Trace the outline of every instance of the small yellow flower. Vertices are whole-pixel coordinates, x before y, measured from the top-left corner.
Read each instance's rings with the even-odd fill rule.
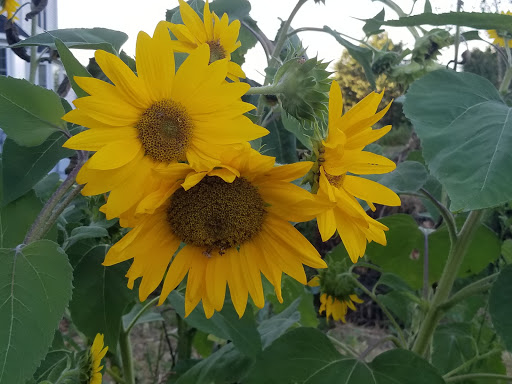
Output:
[[[4,13],[5,12],[7,13],[7,17],[8,19],[12,18],[17,9],[20,5],[19,4],[16,0],[0,0],[0,15]]]
[[[205,2],[202,21],[192,7],[182,0],[179,0],[180,7],[180,11],[184,24],[180,24],[168,23],[168,27],[177,39],[172,41],[172,46],[175,51],[190,53],[199,46],[205,43],[209,45],[210,49],[210,63],[225,58],[229,60],[227,77],[232,80],[236,81],[240,78],[245,78],[245,74],[239,65],[231,61],[231,54],[242,44],[238,40],[240,25],[240,20],[235,20],[229,24],[228,15],[224,14],[220,19],[214,12],[210,12],[208,0]]]
[[[497,30],[487,30],[487,32],[489,36],[489,38],[493,39],[493,44],[496,45],[503,47],[505,46],[505,41],[504,36],[508,36],[508,47],[512,49],[512,34],[505,32],[504,32]],[[512,12],[508,11],[505,13],[512,16]],[[501,14],[506,14],[503,12],[501,12]]]
[[[336,205],[321,213],[317,218],[318,227],[323,241],[328,240],[337,230],[353,262],[357,262],[358,258],[364,256],[367,241],[374,241],[386,245],[385,231],[387,227],[367,215],[357,199],[365,201],[375,211],[374,203],[395,206],[400,206],[400,199],[394,192],[378,183],[355,175],[388,173],[395,169],[395,163],[385,157],[362,150],[369,144],[377,140],[390,131],[391,125],[375,130],[371,128],[387,111],[390,105],[376,113],[383,94],[372,93],[342,116],[343,105],[341,91],[337,82],[333,81],[330,88],[328,135],[319,148],[318,162],[319,166],[319,180],[317,196],[321,201],[330,201]]]
[[[82,193],[87,196],[110,192],[107,204],[102,209],[110,219],[131,210],[145,195],[158,188],[160,181],[152,174],[155,168],[180,168],[180,162],[186,161],[195,169],[212,169],[220,163],[219,158],[222,153],[230,151],[233,144],[255,139],[267,134],[267,130],[252,123],[244,114],[255,106],[241,101],[241,97],[249,88],[249,84],[225,82],[228,66],[227,59],[217,61],[209,66],[210,48],[207,44],[201,45],[191,53],[175,74],[174,55],[166,22],[160,22],[152,38],[142,31],[138,35],[136,52],[137,60],[137,76],[115,55],[102,51],[96,51],[96,60],[113,85],[95,78],[83,77],[74,78],[78,85],[91,96],[80,98],[73,102],[77,108],[66,114],[63,120],[90,128],[70,138],[63,146],[69,148],[96,152],[82,168],[77,176],[77,182],[86,185]]]
[[[224,166],[211,171],[197,172],[186,164],[182,164],[182,173],[161,172],[167,179],[175,182],[154,192],[141,202],[137,209],[139,216],[132,230],[109,250],[103,264],[108,266],[133,258],[133,262],[127,274],[129,287],[133,288],[134,280],[143,277],[138,291],[142,302],[156,289],[166,274],[159,302],[163,303],[169,294],[188,275],[185,299],[185,310],[187,317],[201,300],[207,318],[223,308],[227,283],[236,312],[242,317],[245,310],[249,293],[258,308],[265,306],[261,277],[261,272],[274,287],[278,298],[282,303],[281,278],[283,272],[304,284],[308,283],[302,264],[315,268],[325,268],[326,264],[315,249],[289,221],[297,222],[311,220],[321,209],[313,195],[290,182],[303,176],[313,166],[310,161],[274,167],[275,158],[259,154],[248,145],[242,145],[239,152],[227,153],[223,160]],[[186,246],[177,250],[182,242]]]
[[[340,299],[332,296],[322,292],[320,299],[321,305],[319,311],[320,315],[321,314],[326,311],[326,317],[328,321],[331,316],[334,321],[340,321],[340,319],[343,323],[347,323],[345,317],[349,308],[355,311],[356,309],[354,303],[364,303],[357,295],[353,294],[345,298]]]
[[[100,365],[103,358],[108,351],[108,347],[104,347],[104,334],[97,334],[90,349],[89,354],[89,359],[90,367],[88,380],[87,384],[102,384],[102,376],[101,371],[104,366]]]

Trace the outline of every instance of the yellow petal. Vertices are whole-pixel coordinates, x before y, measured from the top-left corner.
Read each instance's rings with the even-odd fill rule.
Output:
[[[230,275],[228,279],[228,282],[230,293],[231,298],[236,311],[240,318],[242,317],[245,311],[247,303],[248,297],[248,289],[246,285],[243,276],[243,272],[239,260],[237,260],[238,256],[238,251],[232,249],[228,249],[225,256],[229,256],[229,263],[231,264]],[[227,254],[232,253],[229,255]]]
[[[91,158],[88,162],[88,167],[92,169],[105,170],[118,168],[128,163],[133,160],[142,148],[140,141],[136,140],[125,140],[113,142],[105,146],[94,155]]]
[[[104,129],[90,129],[77,134],[68,139],[63,145],[66,148],[78,149],[90,151],[98,151],[103,147],[115,141],[130,139],[137,140],[138,132],[135,128],[127,127],[126,128]]]
[[[240,259],[240,263],[248,289],[254,303],[258,308],[262,308],[265,304],[260,270],[256,261],[258,253],[260,252],[255,246],[253,242],[249,241],[241,245],[239,255]]]
[[[321,235],[322,241],[324,242],[330,239],[334,234],[336,230],[336,223],[334,213],[332,209],[329,209],[317,216],[317,220],[318,228]]]
[[[186,246],[178,252],[172,261],[165,278],[160,297],[159,302],[160,306],[164,302],[167,297],[180,283],[184,278],[188,271],[190,267],[192,258],[196,251],[194,247],[190,246]]]
[[[304,176],[311,168],[314,162],[304,161],[301,162],[279,166],[273,168],[266,173],[265,176],[276,180],[288,182],[292,181]]]
[[[374,181],[359,177],[348,175],[343,179],[343,186],[349,193],[362,200],[369,201],[373,203],[381,204],[391,206],[400,206],[401,202],[397,194],[388,188]]]
[[[188,5],[184,0],[179,0],[180,8],[180,13],[182,17],[184,23],[200,43],[203,43],[207,41],[207,37],[203,22],[202,21],[190,5]]]

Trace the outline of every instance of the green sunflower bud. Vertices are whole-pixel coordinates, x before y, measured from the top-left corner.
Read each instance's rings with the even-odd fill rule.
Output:
[[[374,53],[374,58],[372,64],[372,72],[378,75],[385,73],[390,71],[392,67],[398,64],[400,60],[400,57],[398,53],[390,51],[378,51]]]
[[[290,115],[298,119],[315,120],[315,117],[323,118],[323,114],[327,113],[328,109],[327,107],[329,86],[329,81],[328,77],[331,73],[326,70],[328,63],[324,63],[316,58],[307,60],[302,57],[293,57],[285,62],[277,71],[274,78],[274,84],[278,86],[280,90],[279,99],[284,110]]]
[[[452,45],[454,41],[454,39],[447,30],[440,29],[433,29],[417,40],[416,39],[415,47],[412,52],[412,61],[422,64],[426,62],[435,60],[440,53],[440,50],[445,47]]]
[[[329,262],[328,264],[329,268],[319,271],[319,279],[321,290],[321,292],[325,293],[330,296],[337,298],[340,300],[348,300],[351,295],[355,294],[356,285],[352,277],[347,274],[349,267],[349,265],[344,261]]]

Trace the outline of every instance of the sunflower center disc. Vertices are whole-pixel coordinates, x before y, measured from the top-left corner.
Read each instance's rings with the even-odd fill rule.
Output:
[[[135,126],[139,132],[138,136],[142,143],[146,155],[156,161],[167,162],[171,162],[185,160],[185,153],[189,143],[193,127],[192,122],[185,108],[180,104],[169,99],[165,99],[155,103],[145,110],[141,117]]]
[[[226,53],[219,40],[215,40],[217,41],[208,41],[207,44],[209,45],[210,49],[210,57],[209,64],[213,63],[213,62],[218,60],[223,59],[226,57]]]
[[[180,189],[173,194],[167,213],[167,219],[174,234],[185,243],[201,247],[207,247],[206,254],[214,250],[222,251],[239,245],[249,240],[261,230],[265,214],[265,204],[255,187],[243,178],[236,178],[231,184],[216,176],[206,176],[202,181],[187,191]]]

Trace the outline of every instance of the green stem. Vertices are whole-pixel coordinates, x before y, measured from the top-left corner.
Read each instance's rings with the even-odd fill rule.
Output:
[[[500,85],[499,90],[499,91],[501,95],[505,95],[509,92],[508,91],[512,78],[512,66],[509,66],[506,71],[503,79]]]
[[[478,355],[467,361],[466,362],[445,374],[443,377],[445,380],[451,376],[459,372],[471,367],[471,365],[478,361],[483,360],[496,354],[501,352],[501,350],[499,349],[494,349],[482,355]]]
[[[58,380],[53,384],[59,384],[64,383],[68,379],[73,377],[76,379],[78,379],[80,374],[80,371],[77,367],[76,369],[68,370],[63,371],[59,377]]]
[[[458,24],[456,27],[455,37],[454,35],[455,52],[454,63],[454,68],[452,68],[456,71],[457,69],[458,59],[460,40],[460,27]],[[461,9],[462,5],[462,0],[457,0],[457,8],[456,12],[459,13]]]
[[[399,336],[400,342],[400,347],[404,348],[407,344],[402,330],[391,313],[389,311],[377,297],[376,295],[369,290],[362,284],[352,275],[349,275],[357,286],[365,293],[381,308],[384,313],[388,318],[395,328]]]
[[[111,369],[107,367],[106,368],[106,373],[118,384],[126,384],[126,382],[116,373]]]
[[[38,216],[28,231],[24,240],[24,244],[29,244],[42,238],[47,231],[53,224],[56,219],[52,213],[59,202],[65,195],[68,190],[72,187],[75,182],[76,176],[84,163],[87,161],[87,152],[79,151],[78,154],[78,160],[77,164],[62,183],[53,194],[43,207]],[[54,222],[49,222],[51,217]],[[71,200],[66,203],[71,203]]]
[[[194,330],[189,328],[186,322],[176,313],[177,320],[178,332],[178,337],[177,354],[179,360],[185,360],[191,358],[192,344],[192,338],[194,334]]]
[[[270,85],[266,85],[258,87],[251,87],[246,93],[246,95],[274,95],[282,92],[283,90],[283,85],[281,84],[272,84]]]
[[[421,188],[420,191],[423,195],[425,197],[436,207],[446,223],[450,239],[451,244],[454,244],[457,238],[457,231],[456,226],[455,219],[452,213],[447,209],[445,205],[436,199],[430,192],[423,188]]]
[[[119,345],[120,349],[122,364],[123,372],[123,376],[125,384],[135,384],[135,378],[133,368],[133,362],[132,351],[129,333],[125,332],[120,332]]]
[[[440,306],[440,309],[444,311],[452,307],[461,301],[476,294],[487,291],[492,285],[493,281],[500,273],[496,273],[491,275],[470,284],[460,290],[454,294]]]
[[[327,336],[331,342],[342,349],[346,352],[354,357],[358,357],[359,354],[353,348],[349,346],[337,339],[327,334]]]
[[[440,279],[436,292],[423,322],[420,327],[416,340],[411,350],[421,356],[425,355],[436,327],[440,319],[442,312],[441,308],[448,298],[459,270],[472,238],[477,228],[483,214],[483,210],[472,211],[467,218],[462,229],[457,237],[455,244],[452,244],[448,258]]]
[[[30,64],[29,81],[34,84],[38,65],[37,50],[37,46],[31,46],[30,51]],[[37,17],[33,17],[31,21],[31,36],[35,36],[37,33]],[[32,9],[34,7],[32,2]]]
[[[371,0],[374,1],[378,1],[386,5],[394,11],[400,18],[403,17],[407,17],[407,14],[395,3],[391,0]],[[420,37],[417,31],[414,27],[407,27],[407,28],[411,33],[415,39],[419,39]]]
[[[124,332],[128,334],[139,319],[139,318],[159,300],[159,297],[157,296],[147,303],[145,305],[136,315],[132,320],[127,327]]]
[[[498,374],[482,373],[473,373],[471,374],[467,374],[463,375],[455,376],[445,379],[445,382],[448,383],[460,382],[475,379],[492,379],[496,381],[491,381],[495,383],[498,381],[496,380],[501,380],[512,381],[512,376],[502,375]]]
[[[283,25],[272,53],[272,56],[269,63],[269,67],[272,68],[276,67],[279,61],[279,56],[286,40],[289,28],[293,19],[299,10],[308,0],[299,0],[290,14],[290,15],[286,21]],[[265,86],[271,81],[270,76],[267,76],[265,80]]]

